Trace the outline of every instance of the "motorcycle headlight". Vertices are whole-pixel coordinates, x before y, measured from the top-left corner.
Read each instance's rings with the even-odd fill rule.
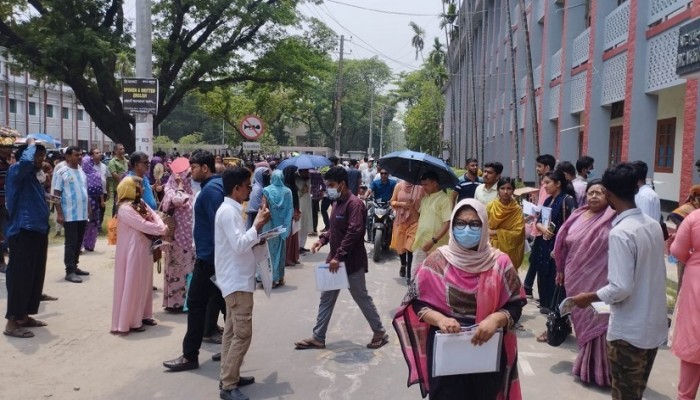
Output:
[[[382,217],[386,215],[387,213],[387,209],[379,208],[375,208],[375,213],[378,217]]]

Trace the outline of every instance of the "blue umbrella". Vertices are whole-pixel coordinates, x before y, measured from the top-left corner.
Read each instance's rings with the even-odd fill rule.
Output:
[[[433,171],[438,175],[440,187],[453,189],[459,184],[459,180],[450,167],[443,161],[437,158],[424,153],[407,150],[402,150],[388,154],[378,160],[378,165],[382,168],[386,169],[391,175],[414,184],[420,184],[420,179],[427,171]]]
[[[43,133],[33,133],[27,135],[27,138],[32,138],[38,141],[46,143],[50,143],[57,147],[55,148],[61,147],[61,144],[62,145],[60,141],[55,139],[50,135]]]
[[[283,161],[278,165],[277,169],[283,170],[285,168],[289,166],[296,166],[299,170],[310,169],[314,169],[319,168],[324,166],[328,166],[332,164],[326,157],[315,155],[302,154],[298,156],[289,158]]]

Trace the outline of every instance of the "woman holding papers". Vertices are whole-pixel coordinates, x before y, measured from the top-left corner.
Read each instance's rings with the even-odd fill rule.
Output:
[[[114,287],[111,332],[125,334],[131,331],[141,332],[145,330],[144,325],[156,325],[153,315],[152,308],[153,259],[150,249],[153,241],[148,235],[156,236],[165,235],[167,227],[158,215],[141,198],[141,179],[133,176],[123,178],[117,188],[117,205],[118,230],[115,259]]]
[[[522,399],[517,369],[517,339],[513,329],[520,317],[525,303],[525,297],[518,274],[507,255],[489,244],[488,220],[485,206],[475,199],[465,199],[458,203],[452,214],[449,243],[430,254],[423,264],[418,267],[406,299],[394,318],[393,324],[401,341],[402,348],[409,367],[409,385],[419,383],[423,397],[429,394],[431,399],[448,399],[463,398],[468,393],[469,398],[479,400],[507,399],[511,400]],[[468,325],[472,330],[471,344],[480,346],[492,339],[499,328],[503,331],[498,372],[439,376],[435,376],[432,366],[450,362],[450,360],[433,359],[433,345],[437,331],[445,333],[461,333]],[[427,346],[419,349],[413,346]]]
[[[284,185],[284,177],[282,171],[277,170],[272,173],[271,180],[271,184],[262,190],[263,195],[266,199],[271,215],[271,219],[263,229],[265,231],[275,228],[279,226],[284,226],[286,232],[267,241],[271,259],[273,282],[273,288],[285,284],[284,278],[286,254],[285,242],[292,229],[293,204],[292,191]]]
[[[675,324],[672,336],[672,352],[681,359],[680,376],[678,387],[678,400],[695,400],[700,381],[700,320],[698,309],[700,305],[700,251],[696,250],[700,248],[700,212],[696,210],[689,214],[680,226],[670,249],[672,255],[685,264],[685,274],[682,287],[679,293],[675,318]]]
[[[563,224],[556,238],[554,251],[557,271],[556,284],[565,286],[568,296],[595,291],[607,284],[608,264],[608,238],[616,212],[609,207],[601,181],[597,179],[588,183],[586,191],[587,205],[573,212],[570,218]],[[572,373],[583,382],[605,387],[611,386],[606,339],[608,324],[608,317],[604,315],[596,315],[592,308],[576,308],[572,310],[571,318],[580,350],[574,364]]]
[[[540,300],[540,312],[545,315],[550,312],[549,308],[552,304],[554,295],[556,268],[552,253],[557,235],[561,227],[576,207],[575,197],[566,194],[565,189],[568,183],[563,172],[559,170],[545,173],[543,184],[549,197],[545,200],[535,227],[542,235],[535,238],[532,248],[530,259],[530,268],[536,268],[537,274],[537,283]],[[536,339],[541,342],[546,342],[546,332]]]
[[[524,218],[522,209],[512,196],[515,188],[515,180],[508,177],[503,177],[497,181],[498,198],[487,205],[488,218],[489,222],[489,234],[492,246],[506,253],[510,258],[513,265],[516,270],[521,266],[524,256],[525,239]]]

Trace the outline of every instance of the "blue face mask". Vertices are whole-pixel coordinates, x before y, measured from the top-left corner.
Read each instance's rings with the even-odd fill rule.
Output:
[[[337,200],[340,196],[340,194],[337,188],[332,188],[328,187],[326,193],[327,193],[327,197],[331,200]]]
[[[470,249],[475,247],[479,245],[481,238],[482,232],[482,228],[475,230],[469,227],[463,229],[452,229],[453,237],[458,244],[462,247],[466,249]]]
[[[589,170],[587,174],[587,178],[591,178],[595,175],[595,171],[593,170]]]

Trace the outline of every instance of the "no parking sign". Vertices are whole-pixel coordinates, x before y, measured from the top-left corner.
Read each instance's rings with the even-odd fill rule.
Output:
[[[238,129],[243,137],[248,140],[257,140],[263,135],[265,128],[263,121],[259,117],[255,115],[248,115],[243,118]]]

